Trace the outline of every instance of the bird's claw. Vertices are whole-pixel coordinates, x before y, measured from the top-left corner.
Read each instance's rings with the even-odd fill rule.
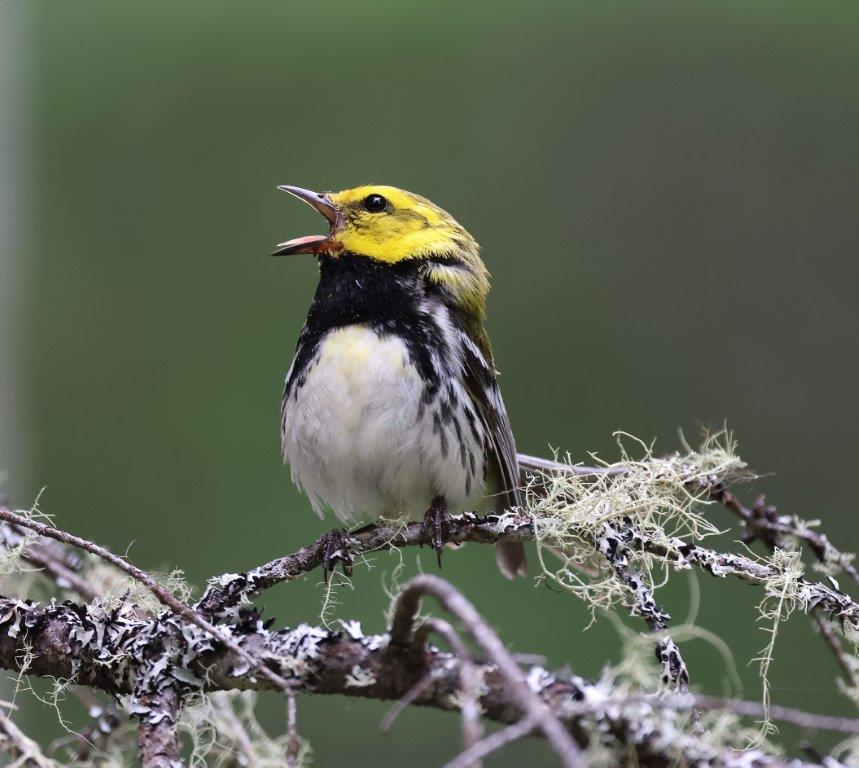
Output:
[[[354,559],[350,549],[347,536],[344,531],[335,529],[321,536],[319,540],[319,546],[321,550],[324,579],[327,584],[332,573],[338,562],[341,564],[343,572],[347,577],[351,577]]]
[[[436,551],[439,566],[441,569],[443,548],[450,534],[451,526],[451,516],[448,511],[445,501],[440,497],[436,497],[425,514],[421,530],[423,536]]]

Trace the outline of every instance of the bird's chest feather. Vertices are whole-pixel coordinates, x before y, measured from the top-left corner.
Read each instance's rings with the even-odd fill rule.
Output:
[[[359,519],[374,515],[416,514],[424,511],[435,496],[443,495],[457,507],[482,494],[485,456],[483,436],[477,428],[468,428],[461,407],[467,396],[461,383],[454,377],[444,386],[430,390],[415,364],[407,342],[399,336],[382,334],[360,324],[331,330],[322,337],[310,362],[286,391],[283,413],[283,451],[298,486],[305,490],[319,513],[327,505],[344,520]]]
[[[381,336],[365,326],[348,326],[328,332],[320,342],[314,358],[288,395],[284,411],[284,431],[310,451],[330,454],[348,451],[366,452],[381,448],[375,442],[392,439],[414,422],[423,389],[420,376],[410,361],[405,343],[396,336]]]

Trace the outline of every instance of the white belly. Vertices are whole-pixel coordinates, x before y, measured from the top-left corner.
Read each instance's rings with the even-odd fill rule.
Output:
[[[443,421],[438,417],[441,401],[449,397],[443,389],[434,402],[420,406],[425,389],[417,370],[411,364],[405,343],[395,336],[382,337],[362,326],[350,326],[329,332],[321,341],[315,359],[307,366],[303,385],[294,388],[284,406],[283,451],[297,485],[306,492],[319,515],[327,505],[344,521],[380,516],[418,516],[424,513],[436,495],[443,496],[454,514],[470,507],[483,497],[484,450],[481,435],[474,435],[464,422]],[[468,403],[468,395],[458,381],[452,383],[458,403]]]

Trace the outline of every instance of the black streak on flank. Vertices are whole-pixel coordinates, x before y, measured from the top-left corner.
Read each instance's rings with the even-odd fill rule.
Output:
[[[436,412],[433,417],[433,431],[439,436],[441,453],[444,458],[446,458],[448,453],[448,444],[446,432],[442,424],[442,420],[438,413]]]

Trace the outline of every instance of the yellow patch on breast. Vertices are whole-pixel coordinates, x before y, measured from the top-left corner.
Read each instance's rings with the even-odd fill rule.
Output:
[[[361,326],[349,326],[329,333],[321,344],[319,362],[321,366],[329,367],[341,378],[344,385],[361,387],[374,381],[407,376],[417,376],[415,369],[410,365],[406,348],[401,339],[391,336],[381,336],[371,329]]]
[[[354,325],[332,331],[321,341],[317,359],[309,371],[304,385],[299,391],[302,413],[316,421],[316,429],[329,428],[338,435],[336,440],[354,441],[358,451],[368,429],[371,433],[381,424],[417,408],[423,388],[418,372],[411,363],[405,341],[394,335],[381,336],[365,326]],[[334,439],[316,434],[314,440]]]

